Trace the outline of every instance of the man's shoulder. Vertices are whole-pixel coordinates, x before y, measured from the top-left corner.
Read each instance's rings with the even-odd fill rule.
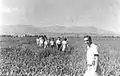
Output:
[[[94,43],[90,44],[94,47],[99,47]]]
[[[92,43],[91,45],[93,49],[94,48],[98,49],[98,46],[96,44]]]
[[[98,54],[98,46],[96,44],[92,44],[92,48],[94,49],[93,52],[97,54]]]

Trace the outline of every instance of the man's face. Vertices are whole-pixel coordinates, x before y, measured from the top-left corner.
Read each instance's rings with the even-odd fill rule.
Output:
[[[84,43],[88,45],[90,44],[90,42],[89,38],[85,37],[87,38],[84,38]]]
[[[60,40],[60,38],[57,39]]]

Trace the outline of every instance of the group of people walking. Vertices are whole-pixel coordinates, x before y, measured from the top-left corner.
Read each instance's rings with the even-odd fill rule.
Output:
[[[36,40],[37,45],[42,48],[46,48],[50,47],[51,48],[55,48],[55,46],[58,50],[62,51],[65,51],[66,50],[68,46],[68,42],[66,37],[64,38],[59,37],[55,38],[53,37],[49,38],[45,35],[40,35],[42,36],[39,36]]]
[[[99,69],[99,57],[98,46],[92,42],[92,40],[91,36],[87,35],[88,36],[84,36],[84,42],[87,46],[86,57],[87,65],[87,69],[84,75],[85,76],[100,76]],[[67,38],[63,38],[63,39],[60,37],[56,38],[58,39],[53,38],[49,38],[49,39],[44,35],[45,36],[41,36],[36,39],[37,43],[37,45],[44,48],[51,47],[52,48],[57,47],[58,50],[65,51],[68,46],[68,43]]]

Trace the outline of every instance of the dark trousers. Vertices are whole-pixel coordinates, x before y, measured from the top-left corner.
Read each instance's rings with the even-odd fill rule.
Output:
[[[59,47],[56,49],[60,50],[61,44],[56,45]]]

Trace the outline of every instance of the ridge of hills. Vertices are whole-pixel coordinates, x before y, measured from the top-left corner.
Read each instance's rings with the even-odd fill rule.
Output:
[[[32,25],[11,25],[13,26],[8,26],[2,27],[2,33],[5,34],[19,34],[17,35],[22,34],[33,34],[48,33],[72,33],[83,34],[88,33],[86,34],[101,35],[117,35],[117,34],[113,32],[108,30],[104,30],[96,27],[90,26],[89,27],[77,26],[68,27],[62,26],[57,25],[53,26],[37,27],[36,27]]]

